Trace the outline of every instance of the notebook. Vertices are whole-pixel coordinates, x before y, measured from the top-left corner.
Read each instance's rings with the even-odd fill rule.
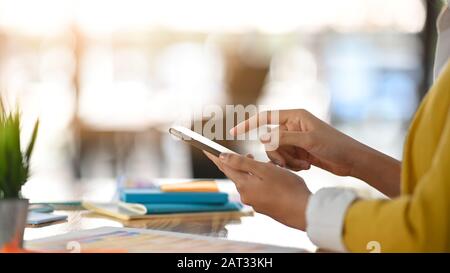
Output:
[[[216,205],[218,204],[141,204],[147,208],[147,214],[156,214],[173,213],[196,212],[224,211],[236,211],[241,209],[242,205],[237,202],[227,202],[227,203]]]
[[[161,191],[168,192],[219,192],[219,188],[216,182],[215,181],[207,180],[196,180],[196,181],[167,184],[163,184],[159,186]]]
[[[158,189],[121,189],[120,194],[120,200],[124,202],[131,203],[156,204],[156,203],[185,204],[224,204],[228,202],[228,194],[224,192],[164,192]]]
[[[138,219],[149,219],[184,218],[182,219],[191,218],[199,219],[204,218],[218,217],[231,218],[238,218],[244,216],[252,216],[254,211],[250,208],[241,206],[239,210],[215,211],[191,212],[155,214],[149,214],[144,210],[139,210],[133,209],[134,205],[130,208],[130,204],[123,206],[120,202],[108,203],[101,203],[84,201],[82,204],[84,208],[93,212],[126,221]],[[144,205],[138,204],[136,204],[142,206]]]

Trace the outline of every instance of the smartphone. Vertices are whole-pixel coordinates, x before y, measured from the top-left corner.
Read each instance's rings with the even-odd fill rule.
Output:
[[[197,148],[201,150],[206,151],[218,157],[222,153],[232,153],[237,154],[237,153],[209,139],[185,127],[179,126],[174,126],[169,129],[169,133],[179,139],[184,141]]]
[[[57,215],[49,213],[44,213],[32,211],[29,211],[27,218],[27,224],[31,226],[37,226],[50,223],[54,223],[67,220],[67,215]]]

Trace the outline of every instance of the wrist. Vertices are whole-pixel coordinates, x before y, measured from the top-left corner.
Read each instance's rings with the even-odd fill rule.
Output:
[[[293,223],[293,227],[300,230],[305,231],[307,223],[306,222],[306,211],[310,197],[311,197],[311,192],[307,191],[304,196],[300,198],[301,199],[296,202],[297,213],[293,213],[292,216],[296,218],[292,221]]]
[[[348,156],[347,162],[350,162],[350,167],[349,176],[364,180],[370,165],[372,161],[373,153],[371,148],[359,142],[355,141],[351,147],[349,148],[345,154]]]
[[[401,162],[391,157],[369,147],[366,146],[358,152],[355,157],[356,159],[350,175],[364,181],[388,196],[393,197],[398,195],[400,191],[400,184]]]

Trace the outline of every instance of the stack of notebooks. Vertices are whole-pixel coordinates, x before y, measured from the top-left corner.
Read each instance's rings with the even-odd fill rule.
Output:
[[[234,215],[238,214],[243,215],[242,204],[238,202],[229,201],[228,193],[220,191],[215,181],[196,181],[162,185],[158,187],[148,188],[123,188],[119,190],[119,194],[120,202],[115,204],[110,203],[106,204],[83,202],[84,207],[93,211],[125,220],[144,218],[160,218],[169,217],[200,216],[198,215],[208,216],[215,215],[220,213]]]

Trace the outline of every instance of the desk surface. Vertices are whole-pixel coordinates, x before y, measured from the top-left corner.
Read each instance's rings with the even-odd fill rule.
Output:
[[[68,215],[68,221],[53,225],[35,228],[26,228],[24,236],[26,240],[36,239],[78,230],[107,226],[118,227],[130,227],[172,231],[195,234],[226,238],[233,240],[262,243],[283,246],[301,248],[310,251],[315,251],[316,247],[310,242],[305,232],[287,227],[264,215],[258,213],[238,219],[216,217],[209,219],[169,219],[122,221],[92,213],[84,210],[66,211],[61,210],[54,213]],[[23,189],[23,194],[33,202],[42,202],[84,199],[103,202],[110,201],[114,194],[116,183],[114,179],[99,179],[70,182],[66,181],[54,181],[50,178],[37,178],[30,181]],[[221,185],[225,186],[231,194],[237,194],[232,182],[220,181]]]

